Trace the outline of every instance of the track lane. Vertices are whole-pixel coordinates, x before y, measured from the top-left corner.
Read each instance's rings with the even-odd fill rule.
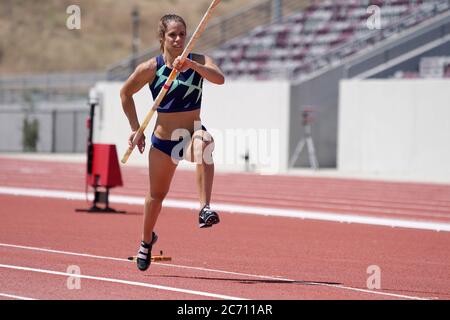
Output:
[[[364,289],[367,278],[366,269],[371,264],[380,264],[383,272],[383,288],[388,288],[389,292],[413,296],[446,298],[449,284],[446,272],[448,265],[445,255],[449,239],[448,234],[432,232],[358,226],[343,224],[304,221],[297,219],[223,214],[223,223],[209,230],[199,230],[196,225],[196,212],[184,210],[165,209],[158,224],[160,239],[155,249],[163,248],[165,253],[174,256],[177,264],[229,270],[244,273],[275,276],[309,282],[339,283],[350,287]],[[0,196],[4,208],[14,208],[8,213],[2,213],[2,224],[0,238],[1,243],[31,244],[37,246],[77,252],[87,252],[96,254],[125,257],[134,253],[142,218],[139,207],[126,207],[132,213],[128,215],[102,215],[80,214],[72,212],[75,207],[83,206],[83,202]],[[213,287],[230,295],[234,293],[251,292],[250,298],[297,299],[346,298],[367,299],[380,298],[376,295],[342,289],[301,284],[246,281],[224,275],[203,274],[198,271],[188,274],[170,269],[169,274],[151,279],[163,284],[192,284],[196,290]],[[411,247],[419,236],[422,242]],[[427,254],[427,261],[416,258]],[[92,272],[104,273],[101,268]],[[232,252],[232,257],[223,253]],[[24,261],[10,261],[18,264]],[[42,260],[50,258],[46,254]],[[228,292],[231,282],[233,288]],[[155,263],[153,270],[157,272]]]
[[[234,203],[258,206],[276,206],[282,208],[332,212],[346,214],[387,216],[423,219],[429,219],[435,221],[450,221],[450,186],[440,184],[406,183],[361,180],[337,178],[330,178],[275,176],[260,176],[252,174],[228,174],[216,173],[213,197],[214,202]],[[56,163],[45,161],[18,160],[0,157],[0,185],[33,188],[40,188],[84,192],[84,175],[85,165],[77,163]],[[139,167],[122,167],[125,188],[113,189],[113,194],[122,195],[144,196],[148,187],[147,169]],[[197,200],[195,181],[193,172],[180,170],[175,175],[168,197],[174,199]]]

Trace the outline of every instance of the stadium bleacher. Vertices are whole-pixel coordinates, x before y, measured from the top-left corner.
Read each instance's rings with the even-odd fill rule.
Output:
[[[362,44],[369,46],[390,36],[399,30],[389,27],[401,21],[403,30],[414,26],[432,17],[437,13],[449,10],[449,1],[429,0],[380,0],[376,1],[362,0],[340,0],[336,1],[326,0],[316,2],[309,6],[306,10],[292,14],[282,22],[259,27],[251,31],[248,35],[229,41],[213,52],[212,55],[225,73],[228,78],[249,78],[261,80],[276,78],[295,79],[300,74],[309,73],[319,68],[329,64],[329,60],[322,63],[316,59],[336,50],[336,55],[331,60],[338,61],[362,50],[361,43],[357,45],[347,45],[359,39],[363,39],[369,35],[378,34]],[[367,10],[370,5],[377,5],[381,10],[381,33],[367,28],[367,20],[373,14]]]

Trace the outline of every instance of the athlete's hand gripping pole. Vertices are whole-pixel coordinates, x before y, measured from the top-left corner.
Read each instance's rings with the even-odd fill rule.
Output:
[[[133,139],[132,144],[127,150],[122,158],[121,162],[125,164],[142,135],[151,119],[154,113],[160,104],[177,75],[177,71],[173,69],[154,102],[154,103],[151,109],[147,114],[139,129],[137,131]],[[211,15],[214,8],[219,4],[221,0],[213,0],[211,4],[200,22],[190,40],[184,50],[181,56],[182,60],[186,59],[188,55],[192,50],[196,42],[200,36],[203,32]]]

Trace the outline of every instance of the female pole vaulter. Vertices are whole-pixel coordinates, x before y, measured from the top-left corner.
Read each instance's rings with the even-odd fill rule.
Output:
[[[140,126],[137,116],[133,97],[143,86],[149,84],[154,100],[162,88],[170,72],[174,69],[179,72],[177,78],[173,83],[157,109],[158,115],[154,131],[151,138],[152,146],[149,152],[149,167],[150,189],[146,196],[144,208],[144,215],[142,239],[137,257],[137,267],[143,272],[150,266],[152,245],[157,241],[157,234],[153,231],[162,207],[162,203],[169,190],[172,178],[180,160],[184,159],[197,164],[196,168],[197,184],[200,199],[199,228],[209,227],[220,222],[218,214],[210,209],[210,204],[214,174],[214,163],[212,159],[212,152],[214,148],[214,140],[204,126],[196,126],[195,123],[201,123],[200,114],[202,101],[203,79],[206,79],[212,83],[221,85],[225,81],[223,73],[209,56],[198,54],[190,54],[183,62],[180,56],[184,49],[186,37],[186,22],[179,16],[171,14],[162,17],[158,26],[159,39],[161,46],[161,54],[139,65],[131,76],[127,79],[120,92],[123,109],[128,119],[132,132],[129,138],[129,146]],[[145,146],[145,135],[137,143],[138,150],[143,153]],[[190,133],[189,138],[185,137],[181,139],[175,133],[181,129]]]

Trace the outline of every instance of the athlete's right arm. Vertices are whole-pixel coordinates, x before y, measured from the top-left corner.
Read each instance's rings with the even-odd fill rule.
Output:
[[[138,92],[141,88],[147,84],[152,82],[155,76],[157,64],[156,59],[152,59],[139,65],[130,77],[126,81],[120,91],[120,96],[122,104],[122,107],[128,119],[131,128],[133,132],[138,130],[140,126],[136,111],[135,104],[133,99],[133,95]]]

